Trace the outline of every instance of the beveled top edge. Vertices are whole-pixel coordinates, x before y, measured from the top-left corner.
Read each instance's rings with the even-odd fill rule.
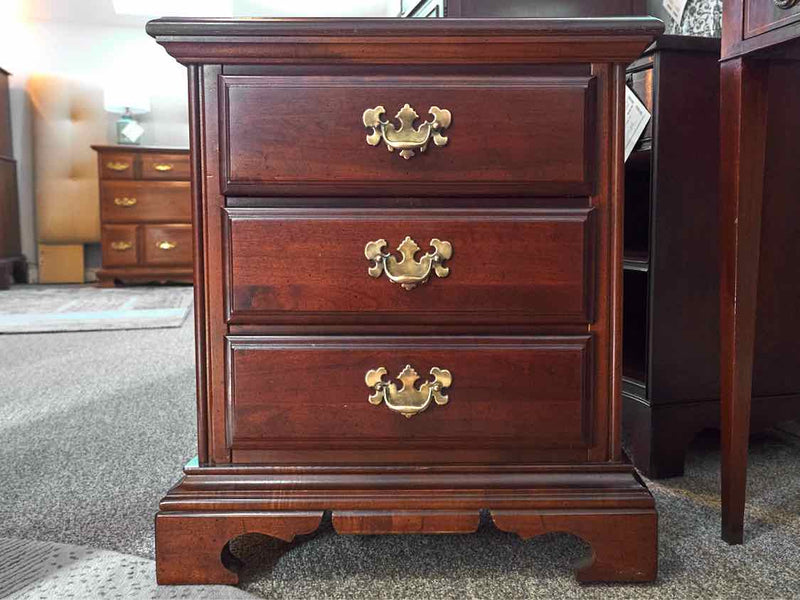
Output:
[[[93,144],[89,147],[96,151],[134,152],[167,153],[178,154],[189,153],[189,149],[185,146],[158,146],[126,144]]]
[[[643,52],[643,56],[652,53],[659,51],[671,50],[678,51],[703,52],[720,54],[721,44],[721,39],[719,38],[665,34],[660,36]]]
[[[202,38],[247,36],[266,37],[297,36],[320,36],[331,37],[392,35],[409,36],[425,35],[434,33],[438,36],[461,36],[568,35],[572,36],[589,35],[620,36],[641,35],[656,36],[664,30],[663,22],[653,17],[590,18],[491,18],[404,19],[395,17],[353,19],[349,18],[205,18],[165,17],[149,21],[146,26],[147,33],[154,38],[165,37],[183,37]]]

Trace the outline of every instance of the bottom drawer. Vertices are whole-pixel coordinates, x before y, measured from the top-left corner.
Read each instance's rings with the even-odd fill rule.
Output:
[[[142,237],[143,249],[143,261],[148,265],[158,265],[183,266],[192,264],[192,226],[188,224],[176,224],[172,225],[148,225],[143,227]]]
[[[592,374],[591,337],[395,337],[301,338],[236,336],[227,338],[227,443],[233,452],[233,462],[376,463],[447,463],[492,460],[504,461],[585,460],[591,443]]]

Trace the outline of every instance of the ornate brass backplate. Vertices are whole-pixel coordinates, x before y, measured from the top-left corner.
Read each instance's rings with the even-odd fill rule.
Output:
[[[401,255],[400,261],[393,255],[385,252],[387,242],[383,239],[371,242],[366,245],[364,253],[368,260],[373,261],[373,265],[368,268],[369,275],[376,278],[385,272],[390,281],[400,284],[403,289],[411,290],[429,280],[432,271],[440,278],[448,277],[450,271],[449,267],[444,266],[443,262],[451,258],[453,251],[451,243],[434,238],[430,241],[430,245],[434,250],[427,253],[417,261],[414,257],[420,248],[413,239],[407,236],[397,248]]]
[[[451,374],[448,370],[434,367],[429,371],[434,380],[425,381],[417,389],[415,385],[420,377],[410,365],[406,365],[397,378],[401,383],[402,387],[398,388],[394,382],[388,382],[384,380],[388,373],[386,368],[382,367],[368,371],[365,377],[366,385],[375,391],[369,397],[369,402],[377,406],[383,401],[390,410],[403,414],[407,419],[426,410],[433,400],[438,405],[446,405],[450,398],[442,392],[451,385],[453,379]]]
[[[121,207],[131,207],[137,205],[137,199],[134,197],[114,197],[114,205]]]
[[[414,121],[420,117],[409,104],[405,104],[395,116],[400,124],[399,128],[384,118],[385,108],[381,106],[365,110],[362,118],[364,126],[373,130],[366,137],[367,143],[372,146],[378,146],[382,139],[391,153],[398,149],[400,156],[407,160],[415,156],[415,151],[424,152],[427,148],[431,138],[436,146],[445,146],[449,139],[443,135],[444,130],[451,125],[451,111],[434,106],[430,107],[429,112],[433,119],[422,124],[418,128],[414,129]]]
[[[130,249],[134,246],[132,242],[124,241],[112,241],[111,244],[111,248],[115,251],[125,251]]]
[[[159,163],[154,165],[154,169],[160,172],[168,172],[172,170],[174,168],[172,164],[166,163]]]
[[[161,250],[167,251],[170,250],[174,249],[177,245],[177,243],[170,241],[159,241],[161,242],[157,242],[156,246]]]

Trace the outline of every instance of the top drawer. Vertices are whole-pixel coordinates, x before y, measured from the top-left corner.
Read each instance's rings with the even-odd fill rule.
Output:
[[[107,152],[103,151],[98,153],[99,167],[100,175],[101,179],[135,179],[135,169],[136,157],[133,153],[123,152]]]
[[[167,153],[149,153],[141,155],[141,177],[144,179],[173,180],[182,181],[189,180],[190,176],[189,158],[187,154]]]
[[[447,195],[589,195],[593,191],[595,130],[595,89],[593,77],[489,77],[485,76],[425,77],[222,76],[223,194],[234,195],[359,195],[384,196]],[[395,117],[407,103],[404,125]],[[375,130],[365,126],[364,120],[378,124]],[[387,153],[387,138],[396,150]],[[428,113],[433,106],[446,112]]]
[[[759,35],[767,31],[781,27],[800,20],[800,3],[796,0],[747,0],[745,18],[744,37],[749,38]]]

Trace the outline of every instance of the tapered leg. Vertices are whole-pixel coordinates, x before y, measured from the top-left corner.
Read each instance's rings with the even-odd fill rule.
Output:
[[[156,571],[158,584],[238,584],[238,575],[227,569],[222,559],[222,552],[228,542],[238,536],[250,533],[258,533],[287,541],[293,540],[296,535],[311,533],[319,526],[323,513],[319,511],[306,512],[286,512],[237,514],[225,513],[159,513],[156,517]]]
[[[545,512],[503,510],[491,511],[492,518],[499,529],[515,533],[525,539],[548,533],[560,532],[576,535],[591,545],[592,555],[577,568],[576,577],[582,583],[601,582],[646,582],[656,580],[658,558],[657,545],[657,515],[654,508],[646,509],[582,511],[578,512],[561,511]]]
[[[755,325],[767,123],[768,62],[737,58],[722,63],[721,68],[721,301],[721,373],[722,485],[722,538],[730,544],[742,544],[745,498]]]

